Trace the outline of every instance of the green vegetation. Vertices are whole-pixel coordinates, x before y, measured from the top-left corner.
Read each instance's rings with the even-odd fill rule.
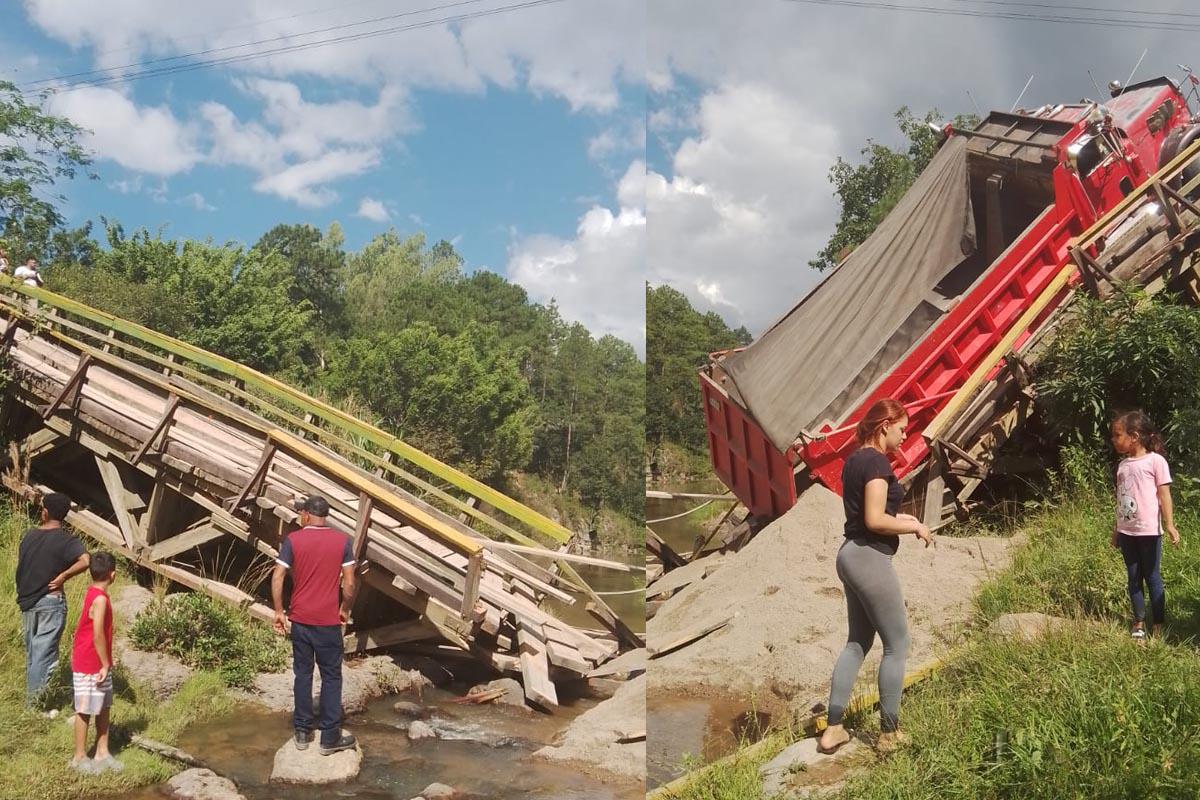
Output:
[[[15,602],[15,571],[20,537],[32,523],[25,510],[5,504],[0,507],[0,595],[5,601],[0,603],[0,719],[4,719],[4,735],[0,737],[0,800],[72,800],[89,797],[119,795],[137,787],[161,782],[178,770],[177,765],[128,745],[131,735],[142,734],[164,743],[174,743],[186,726],[230,712],[234,706],[220,675],[202,672],[192,676],[170,700],[160,702],[117,663],[114,674],[115,694],[110,735],[113,749],[126,767],[122,773],[85,778],[67,767],[73,748],[73,730],[69,725],[71,697],[69,662],[72,636],[86,586],[87,576],[73,578],[66,586],[68,601],[68,622],[61,646],[61,658],[45,697],[45,707],[62,709],[64,716],[51,720],[24,708],[25,656],[19,609]],[[125,576],[122,571],[118,577],[117,589]]]
[[[808,265],[822,271],[834,267],[858,245],[865,241],[913,183],[935,154],[940,137],[929,125],[943,120],[936,108],[917,118],[905,105],[895,112],[896,125],[906,141],[904,148],[897,150],[869,139],[860,152],[861,163],[855,165],[839,157],[828,174],[840,207],[840,216],[834,231],[825,247]],[[958,115],[952,122],[956,128],[972,129],[980,121],[973,115]]]
[[[1094,452],[1102,450],[1112,416],[1118,411],[1141,408],[1162,428],[1173,467],[1200,472],[1200,310],[1163,294],[1149,299],[1142,290],[1129,288],[1102,302],[1087,297],[1079,298],[1077,315],[1060,333],[1036,371],[1039,390],[1049,420],[1063,442],[1078,445],[1092,444]]]
[[[705,365],[709,353],[746,345],[752,337],[744,327],[732,331],[716,313],[698,313],[682,293],[668,286],[651,287],[646,285],[647,326],[646,393],[646,443],[654,459],[664,444],[673,443],[693,452],[703,452],[706,448],[705,430],[697,372]]]
[[[231,686],[244,687],[251,685],[257,672],[279,672],[290,665],[290,651],[285,642],[264,625],[253,622],[245,612],[201,593],[190,592],[165,596],[141,613],[129,630],[130,641],[140,650],[166,653],[197,669],[215,672]]]

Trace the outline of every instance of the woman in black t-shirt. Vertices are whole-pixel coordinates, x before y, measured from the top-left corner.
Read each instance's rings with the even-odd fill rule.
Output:
[[[929,529],[914,516],[898,513],[904,492],[885,454],[897,451],[905,438],[908,419],[904,408],[896,400],[884,399],[874,404],[857,427],[856,436],[860,446],[845,462],[842,475],[845,522],[845,539],[836,558],[837,574],[842,581],[847,604],[849,631],[847,641],[834,667],[828,713],[828,726],[818,742],[818,751],[830,754],[850,740],[842,721],[859,669],[878,632],[885,648],[878,676],[881,719],[880,751],[890,750],[903,741],[898,717],[909,640],[904,602],[899,581],[891,562],[902,534],[914,534],[929,546],[933,538]]]

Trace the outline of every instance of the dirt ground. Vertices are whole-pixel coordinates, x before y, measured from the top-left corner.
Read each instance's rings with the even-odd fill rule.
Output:
[[[771,714],[804,711],[816,701],[826,701],[831,671],[846,638],[846,615],[842,586],[835,572],[835,555],[842,542],[843,508],[839,496],[819,485],[808,490],[792,510],[763,530],[740,552],[727,558],[716,571],[670,598],[647,626],[649,647],[662,647],[732,616],[728,625],[685,647],[649,662],[647,700],[652,709],[656,699],[700,694],[715,697],[738,695]],[[910,671],[939,653],[971,614],[971,600],[981,580],[1005,566],[1014,541],[995,537],[938,537],[936,548],[925,549],[915,537],[904,536],[894,562],[905,594],[912,644],[907,665]],[[860,686],[872,686],[882,649],[877,640],[860,674]]]

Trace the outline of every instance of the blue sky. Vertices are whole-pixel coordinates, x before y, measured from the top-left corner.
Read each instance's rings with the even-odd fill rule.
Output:
[[[350,250],[389,228],[454,242],[471,269],[490,268],[524,285],[536,301],[557,300],[565,316],[582,322],[596,334],[614,333],[642,348],[644,322],[641,297],[645,138],[644,27],[636,1],[614,16],[583,0],[567,0],[551,5],[244,63],[106,86],[58,92],[50,107],[94,132],[85,142],[96,154],[97,181],[77,180],[64,187],[71,223],[107,216],[130,228],[164,229],[167,236],[250,243],[276,223],[341,224]],[[18,83],[292,34],[288,43],[313,41],[306,31],[439,4],[430,0],[363,0],[332,9],[329,0],[240,2],[211,0],[194,20],[165,15],[157,2],[131,0],[112,10],[84,0],[28,0],[23,7],[6,4],[0,14],[3,77]],[[461,11],[503,7],[507,0],[480,0]],[[413,18],[444,17],[458,9]]]

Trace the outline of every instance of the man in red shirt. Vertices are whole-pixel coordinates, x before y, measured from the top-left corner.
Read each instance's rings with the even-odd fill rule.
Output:
[[[312,676],[315,662],[320,671],[321,681],[317,727],[320,731],[320,753],[326,755],[356,747],[356,738],[341,731],[342,706],[341,701],[343,645],[343,624],[349,620],[349,604],[354,592],[354,560],[350,536],[326,526],[329,504],[325,498],[313,494],[300,507],[301,528],[288,534],[281,546],[272,578],[272,593],[275,613],[273,627],[280,634],[287,633],[289,617],[293,647],[295,744],[298,750],[305,750],[313,738]],[[289,570],[292,576],[291,612],[285,617],[283,598],[284,580]],[[343,596],[339,605],[339,586]]]

